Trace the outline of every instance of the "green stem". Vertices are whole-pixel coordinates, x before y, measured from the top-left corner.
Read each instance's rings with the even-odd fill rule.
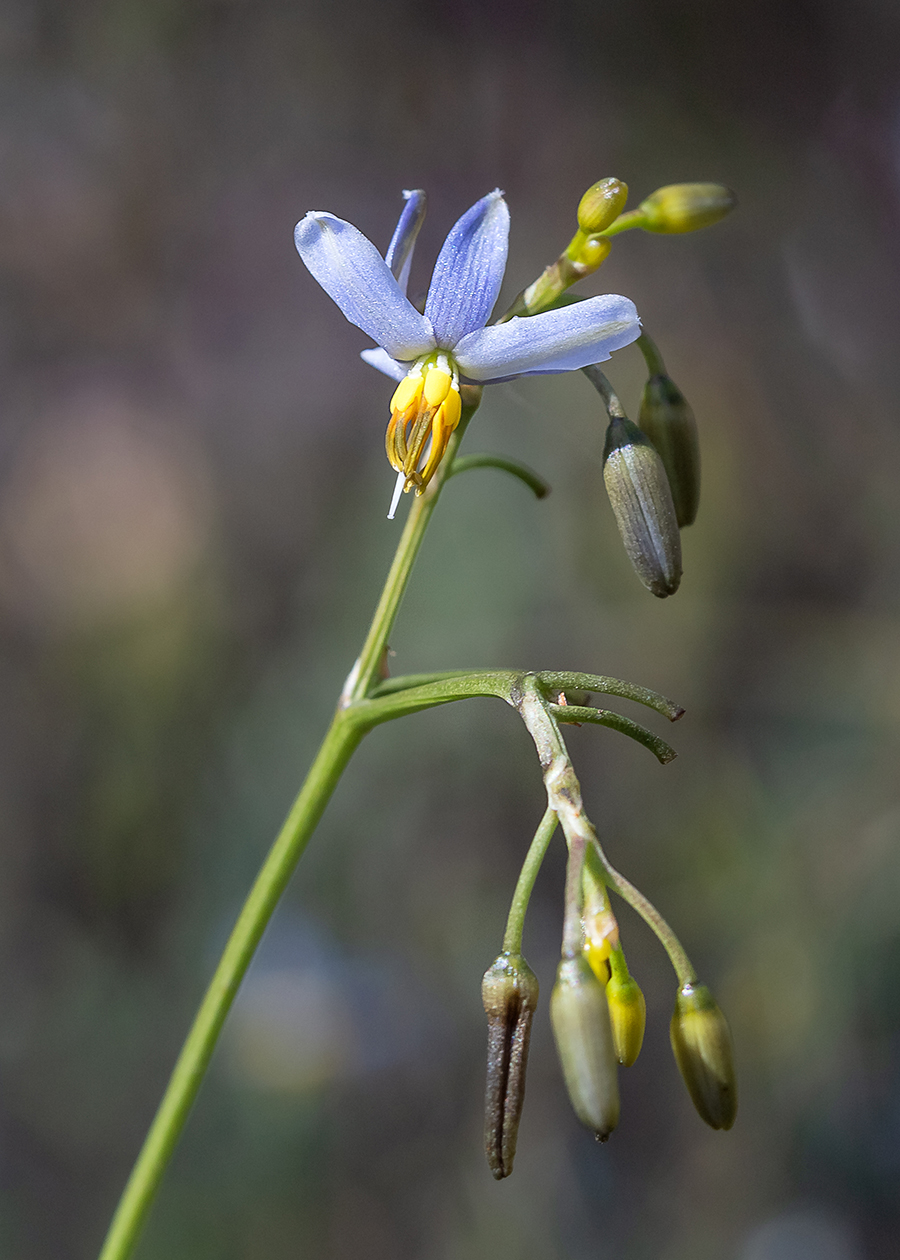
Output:
[[[132,1254],[166,1169],[203,1080],[225,1020],[267,924],[349,760],[368,728],[391,715],[368,711],[364,701],[378,676],[387,642],[421,542],[466,427],[480,400],[480,390],[469,390],[461,418],[441,465],[425,493],[414,500],[360,657],[342,694],[337,712],[297,798],[258,875],[236,923],[179,1056],[160,1105],[114,1215],[99,1260],[126,1260]]]
[[[506,472],[520,480],[532,490],[536,497],[540,499],[546,497],[551,488],[548,482],[530,467],[511,458],[489,454],[475,453],[455,459],[448,473],[448,478],[476,468],[493,468]]]
[[[120,1201],[100,1255],[100,1260],[125,1260],[133,1250],[214,1051],[222,1027],[257,946],[284,889],[340,777],[366,728],[339,713],[334,719],[305,782],[245,902],[178,1059],[159,1108]]]
[[[480,388],[476,397],[463,401],[461,418],[438,469],[424,493],[414,498],[383,590],[359,658],[346,684],[340,703],[346,706],[367,696],[381,675],[385,650],[398,610],[427,527],[444,484],[451,474],[455,454],[466,428],[480,401]]]
[[[655,342],[646,332],[642,332],[636,343],[645,360],[649,376],[666,375],[666,367],[660,352]]]
[[[548,807],[539,825],[528,851],[517,882],[510,909],[503,942],[503,952],[521,953],[524,922],[533,887],[539,870],[546,854],[551,839],[556,829],[558,821],[555,811]]]
[[[672,929],[652,903],[609,863],[599,843],[595,841],[588,853],[588,865],[600,865],[606,881],[644,920],[654,932],[665,949],[681,986],[697,981],[697,974],[686,952]]]

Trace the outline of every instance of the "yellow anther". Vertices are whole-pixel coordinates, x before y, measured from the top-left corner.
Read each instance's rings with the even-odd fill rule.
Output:
[[[423,379],[421,375],[413,376],[408,374],[399,384],[392,397],[390,407],[392,412],[404,412],[414,405],[417,405],[423,389]]]
[[[461,397],[459,391],[455,388],[451,388],[444,401],[442,409],[443,415],[443,423],[451,433],[455,430],[460,418],[461,412]]]
[[[584,956],[594,974],[601,983],[605,985],[610,977],[610,968],[608,960],[612,951],[608,939],[597,941],[586,940],[583,948]]]
[[[446,399],[452,384],[452,376],[447,372],[434,366],[427,371],[424,384],[424,398],[429,407],[438,407]]]

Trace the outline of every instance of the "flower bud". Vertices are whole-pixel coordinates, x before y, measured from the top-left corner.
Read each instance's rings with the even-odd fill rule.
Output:
[[[606,992],[616,1056],[621,1065],[630,1066],[636,1061],[642,1045],[646,1020],[646,1004],[643,993],[635,980],[629,975],[624,978],[618,977],[614,968],[606,988]]]
[[[605,1140],[616,1126],[619,1116],[619,1098],[616,1059],[605,991],[582,956],[561,959],[550,1003],[551,1021],[566,1084],[572,1106],[581,1122],[594,1131],[599,1140]]]
[[[482,980],[482,999],[488,1022],[488,1055],[485,1103],[485,1151],[493,1176],[499,1180],[512,1173],[520,1117],[524,1096],[526,1067],[532,1019],[537,1005],[539,988],[537,978],[520,953],[502,953],[488,969]]]
[[[652,444],[636,425],[624,418],[613,417],[607,431],[604,453],[604,480],[625,549],[641,581],[655,595],[663,599],[678,589],[682,573],[680,536],[670,487],[663,463]]]
[[[661,458],[668,477],[678,526],[682,528],[693,523],[696,517],[699,501],[700,479],[700,454],[697,427],[691,407],[671,378],[663,374],[650,376],[645,386],[640,406],[639,427],[651,441]]]
[[[730,1129],[735,1121],[737,1103],[732,1041],[726,1020],[706,985],[688,982],[679,991],[670,1027],[670,1038],[676,1061],[695,1107],[703,1120],[715,1129]]]
[[[649,231],[670,234],[690,232],[716,223],[733,210],[737,202],[734,193],[723,185],[708,183],[687,183],[666,186],[657,190],[641,203],[638,212],[642,219],[640,226]]]
[[[628,195],[628,186],[615,178],[605,178],[592,185],[584,194],[578,206],[577,216],[579,227],[583,233],[590,234],[600,232],[607,228],[624,209]]]

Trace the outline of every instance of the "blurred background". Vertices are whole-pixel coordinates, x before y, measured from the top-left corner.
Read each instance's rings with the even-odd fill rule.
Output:
[[[518,866],[543,808],[539,769],[516,715],[495,701],[460,703],[375,731],[348,770],[254,963],[137,1255],[143,1260],[613,1260],[881,1260],[896,1255],[900,1166],[900,466],[896,349],[900,327],[900,9],[884,0],[764,0],[749,7],[704,0],[380,0],[5,0],[0,9],[0,373],[0,1256],[14,1260],[93,1258],[225,935],[317,745],[363,634],[401,527],[384,519],[394,478],[382,454],[390,386],[357,358],[367,342],[308,277],[292,247],[292,225],[311,207],[347,217],[384,249],[408,186],[431,197],[410,289],[423,291],[447,228],[483,192],[504,187],[513,214],[507,301],[566,245],[582,190],[607,174],[629,182],[634,203],[666,182],[713,179],[735,188],[741,208],[729,221],[691,237],[624,236],[585,290],[632,296],[701,424],[705,481],[699,521],[684,534],[685,578],[675,599],[654,600],[630,572],[602,486],[599,400],[580,374],[491,387],[465,445],[524,458],[554,484],[546,502],[489,470],[454,481],[443,498],[394,634],[393,672],[472,666],[574,668],[632,678],[683,703],[670,767],[606,729],[570,731],[587,803],[611,857],[669,917],[732,1020],[742,1087],[732,1133],[708,1131],[693,1111],[667,1048],[674,980],[661,949],[626,907],[620,914],[624,945],[649,1002],[645,1051],[622,1076],[622,1125],[604,1148],[579,1127],[565,1099],[546,1014],[561,932],[562,844],[557,840],[537,886],[524,949],[542,984],[515,1175],[495,1184],[480,1149],[485,1030],[479,978],[497,952]],[[643,364],[629,348],[609,368],[628,410],[636,416]]]

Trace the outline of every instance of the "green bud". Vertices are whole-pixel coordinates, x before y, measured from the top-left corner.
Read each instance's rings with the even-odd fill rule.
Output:
[[[604,990],[583,956],[561,959],[550,1003],[551,1021],[566,1084],[572,1106],[581,1122],[594,1131],[599,1140],[606,1140],[619,1120],[619,1097],[616,1059],[608,1007]]]
[[[649,231],[670,234],[689,232],[715,224],[733,210],[736,204],[736,197],[732,191],[723,185],[708,183],[687,183],[666,186],[657,190],[641,203],[638,213],[641,217],[640,226]]]
[[[630,975],[625,978],[618,977],[614,968],[611,977],[606,986],[606,991],[616,1056],[621,1065],[630,1066],[636,1061],[642,1045],[646,1021],[646,1004],[643,993],[637,983]]]
[[[698,431],[691,407],[672,379],[663,373],[649,377],[644,389],[640,406],[639,427],[650,440],[662,459],[668,478],[679,529],[692,524],[696,517],[699,503],[700,477],[700,457]]]
[[[486,971],[482,983],[482,999],[488,1022],[488,1055],[485,1103],[485,1151],[493,1176],[499,1180],[512,1173],[519,1124],[524,1097],[526,1068],[532,1020],[537,1005],[539,988],[537,978],[520,953],[502,953]]]
[[[624,209],[628,195],[628,185],[612,177],[601,180],[594,184],[585,192],[578,206],[577,216],[579,227],[586,234],[601,232],[613,222]]]
[[[663,462],[652,444],[636,425],[624,418],[612,417],[607,432],[604,453],[604,480],[625,549],[642,583],[655,595],[661,598],[676,593],[682,576],[681,548],[677,520],[670,487]]]
[[[706,985],[688,982],[679,991],[670,1027],[670,1038],[676,1061],[695,1107],[703,1120],[714,1129],[730,1129],[734,1123],[737,1106],[736,1084],[731,1034],[726,1020]]]

